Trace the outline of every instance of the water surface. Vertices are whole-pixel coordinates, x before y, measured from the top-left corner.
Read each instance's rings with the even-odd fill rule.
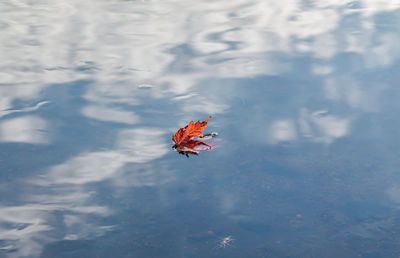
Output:
[[[333,1],[265,1],[259,0],[213,1],[105,1],[85,1],[9,0],[0,4],[0,257],[396,257],[400,256],[400,149],[399,86],[400,2],[387,0]],[[192,120],[203,120],[212,115],[206,132],[218,132],[218,148],[187,158],[172,150],[171,134]],[[221,240],[228,236],[234,240],[222,247]]]

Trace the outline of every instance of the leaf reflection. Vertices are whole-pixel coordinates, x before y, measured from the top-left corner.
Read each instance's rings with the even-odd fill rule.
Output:
[[[180,144],[174,144],[172,148],[177,150],[179,154],[184,155],[189,158],[189,155],[198,155],[200,150],[210,150],[216,148],[216,145],[211,144],[208,144],[200,140],[190,140],[190,141]],[[203,140],[209,140],[218,135],[218,133],[214,132],[213,133],[204,135],[200,135],[199,138]]]

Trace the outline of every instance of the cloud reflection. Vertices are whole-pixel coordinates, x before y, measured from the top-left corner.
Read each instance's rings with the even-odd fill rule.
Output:
[[[131,112],[120,109],[97,105],[90,105],[92,106],[87,106],[82,109],[82,114],[90,118],[91,118],[102,121],[116,122],[121,123],[134,124],[138,122],[139,121],[139,117],[135,114]]]
[[[280,120],[282,121],[277,121],[272,124],[268,135],[270,144],[274,144],[283,141],[291,141],[296,139],[297,138],[297,134],[295,125],[292,121],[288,120]]]
[[[125,186],[150,186],[160,183],[164,183],[169,181],[168,175],[162,173],[161,168],[152,168],[144,164],[145,172],[138,167],[134,170],[122,169],[129,164],[143,164],[153,161],[166,154],[170,146],[164,143],[164,132],[150,128],[124,129],[118,134],[116,146],[113,150],[81,153],[59,165],[49,168],[47,172],[30,179],[26,183],[25,187],[29,188],[34,187],[36,192],[24,197],[28,203],[18,206],[0,207],[0,239],[5,241],[0,248],[13,250],[9,257],[36,256],[41,253],[41,247],[47,243],[60,239],[71,240],[91,238],[102,235],[114,227],[110,225],[98,225],[91,219],[95,216],[105,217],[112,214],[110,208],[91,203],[97,193],[89,190],[88,185],[98,182],[108,180],[114,181],[114,185]],[[65,226],[65,232],[60,235],[53,224],[58,220]],[[57,212],[63,212],[63,217],[56,220]],[[164,178],[159,176],[164,174]]]
[[[164,132],[150,128],[139,128],[134,129],[123,130],[118,134],[116,146],[113,150],[105,151],[81,153],[75,157],[59,165],[52,167],[49,172],[31,181],[32,183],[43,186],[50,185],[57,185],[72,184],[79,185],[102,181],[115,178],[126,163],[146,163],[161,157],[167,153],[169,149],[169,145],[165,143]]]
[[[299,134],[303,136],[306,139],[310,139],[315,142],[330,143],[336,139],[349,135],[351,119],[347,118],[341,118],[337,116],[328,114],[328,111],[324,110],[316,111],[312,113],[306,109],[302,109],[301,111],[296,125],[295,121],[289,120],[280,120],[273,122],[269,127],[268,135],[268,144],[276,144],[282,142],[289,142],[297,140],[297,128],[299,128]]]
[[[33,116],[25,116],[6,120],[0,123],[0,141],[5,142],[16,142],[38,144],[46,144],[49,140],[47,132],[47,122],[39,117]]]
[[[303,109],[300,115],[299,122],[301,130],[304,136],[309,137],[313,137],[314,141],[328,143],[332,142],[335,139],[346,136],[349,132],[350,126],[350,119],[346,118],[340,118],[336,116],[327,114],[327,111],[323,110],[314,112],[310,114],[306,109]]]

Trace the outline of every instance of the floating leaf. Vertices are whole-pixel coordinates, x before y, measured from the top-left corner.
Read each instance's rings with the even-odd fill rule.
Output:
[[[206,120],[202,122],[198,121],[195,123],[192,121],[184,127],[179,129],[174,135],[173,133],[172,139],[176,144],[172,147],[175,149],[181,154],[188,156],[190,154],[198,155],[198,151],[194,148],[201,146],[206,146],[198,149],[211,149],[211,146],[199,140],[194,140],[194,138],[200,138],[204,137],[202,134],[204,129],[206,128],[208,122],[211,116],[206,119]],[[211,137],[217,135],[213,133]]]
[[[181,128],[173,135],[172,139],[177,145],[186,143],[195,138],[200,136],[205,128],[206,128],[208,122],[211,117],[210,115],[206,120],[202,122],[198,121],[195,123],[192,121],[187,125],[183,128]]]

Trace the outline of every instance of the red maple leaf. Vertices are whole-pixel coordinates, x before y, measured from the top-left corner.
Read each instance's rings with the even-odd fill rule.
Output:
[[[176,133],[172,135],[172,139],[176,144],[172,147],[175,149],[181,154],[188,156],[188,154],[193,154],[197,156],[198,152],[195,147],[203,145],[210,149],[211,149],[211,146],[203,142],[198,140],[193,139],[197,137],[201,137],[204,129],[206,128],[208,121],[211,117],[210,115],[206,120],[202,122],[198,121],[195,123],[192,121],[184,127],[179,129]]]
[[[176,145],[179,145],[184,144],[195,138],[200,136],[205,128],[206,128],[208,122],[211,117],[210,115],[206,120],[202,122],[198,121],[195,123],[192,121],[187,125],[183,128],[181,128],[172,136],[172,140],[174,141]]]

